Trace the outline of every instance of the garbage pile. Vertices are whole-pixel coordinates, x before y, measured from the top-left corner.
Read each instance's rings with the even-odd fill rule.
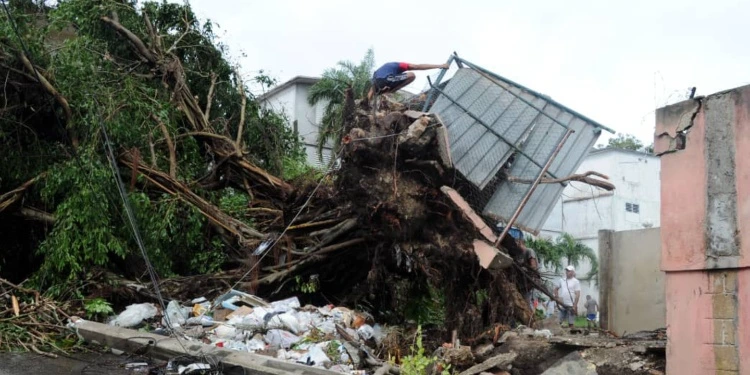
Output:
[[[318,367],[349,374],[364,374],[359,353],[362,344],[379,345],[385,337],[386,331],[382,326],[373,323],[371,315],[342,307],[301,305],[297,296],[269,303],[255,296],[236,290],[232,290],[212,302],[203,297],[195,299],[184,305],[175,300],[169,301],[165,313],[161,314],[158,307],[150,303],[128,305],[125,310],[109,322],[110,325],[131,328],[142,326],[146,323],[156,328],[153,333],[167,333],[168,327],[191,339],[222,348],[271,356],[278,359]]]

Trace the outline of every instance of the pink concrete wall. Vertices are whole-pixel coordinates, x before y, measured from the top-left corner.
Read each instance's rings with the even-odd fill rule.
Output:
[[[661,183],[662,189],[661,226],[662,246],[661,269],[665,271],[668,343],[667,350],[667,374],[750,374],[750,85],[698,99],[683,102],[656,110],[655,152],[661,155]],[[736,194],[728,191],[723,183],[734,184]],[[725,207],[736,207],[736,217],[726,213],[735,212]],[[684,148],[679,137],[682,130],[685,137]],[[720,206],[709,204],[712,200]]]
[[[705,257],[705,240],[704,236],[706,196],[707,184],[706,180],[705,145],[704,139],[705,125],[703,116],[700,112],[696,117],[694,123],[687,136],[688,147],[680,151],[661,155],[661,205],[662,253],[661,268],[665,271],[703,268]],[[655,151],[658,154],[668,150],[670,146],[659,142],[659,135],[665,134],[670,138],[675,138],[677,131],[689,126],[689,120],[697,106],[680,104],[668,111],[660,111],[661,116],[657,115]]]
[[[750,89],[746,88],[738,92],[736,100],[738,104],[735,107],[735,120],[734,127],[736,152],[735,153],[737,200],[738,228],[741,236],[740,243],[740,267],[750,267]]]
[[[707,276],[703,271],[673,273],[666,278],[666,311],[668,344],[667,349],[667,374],[703,374],[707,370],[714,370],[715,364],[712,346],[713,332],[713,324],[709,318],[712,313],[712,303],[710,294],[705,294],[709,289]]]

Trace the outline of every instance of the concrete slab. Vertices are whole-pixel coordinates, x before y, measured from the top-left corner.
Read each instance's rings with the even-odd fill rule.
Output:
[[[168,337],[82,320],[74,322],[74,327],[77,332],[85,341],[102,345],[130,353],[149,348],[149,353],[158,358],[167,359],[186,354],[197,356],[206,355],[228,365],[243,367],[250,374],[267,375],[297,374],[302,375],[340,375],[340,373],[324,369],[287,362],[256,354],[219,348],[194,341],[180,340]]]
[[[494,270],[508,268],[513,264],[513,259],[508,255],[502,252],[487,242],[481,240],[475,239],[473,243],[474,251],[478,258],[481,266],[486,269],[490,269]]]
[[[484,221],[472,208],[466,200],[454,189],[447,186],[442,186],[441,190],[465,216],[471,221],[474,226],[484,237],[488,242],[494,243],[497,239],[497,237],[492,230]]]

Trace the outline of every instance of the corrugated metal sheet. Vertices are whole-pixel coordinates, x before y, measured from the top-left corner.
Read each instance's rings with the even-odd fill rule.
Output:
[[[495,188],[489,201],[483,209],[484,214],[505,222],[509,220],[532,185],[503,181],[499,185],[488,187],[488,183],[494,178],[512,155],[516,155],[508,174],[515,177],[532,180],[537,177],[564,135],[568,127],[576,131],[570,137],[550,166],[548,176],[565,177],[575,172],[603,129],[610,130],[547,97],[471,64],[465,60],[456,58],[460,62],[469,66],[458,70],[445,87],[430,110],[440,116],[448,131],[454,165],[467,179],[481,189]],[[515,225],[535,233],[541,228],[564,188],[563,184],[540,184],[532,195],[516,221]]]

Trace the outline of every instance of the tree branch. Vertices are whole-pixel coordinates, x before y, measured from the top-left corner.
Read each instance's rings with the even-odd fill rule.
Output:
[[[55,216],[49,213],[29,207],[23,207],[19,210],[18,215],[23,217],[27,219],[40,221],[44,222],[48,224],[54,224],[56,220]]]
[[[176,151],[175,146],[171,138],[168,130],[166,126],[160,118],[155,115],[156,114],[151,113],[151,118],[156,121],[159,126],[167,144],[169,155],[170,164],[169,165],[169,174],[172,179],[176,179],[177,164]]]
[[[72,126],[72,112],[66,98],[60,94],[50,82],[43,76],[41,72],[33,66],[31,62],[23,52],[19,50],[18,54],[19,58],[27,70],[32,74],[36,74],[37,79],[44,89],[55,98],[55,99],[63,108],[66,120],[66,128],[72,133],[71,124]],[[71,134],[71,140],[76,149],[78,145],[78,140],[75,134]]]
[[[133,33],[118,22],[106,16],[102,16],[101,20],[108,24],[112,27],[118,32],[124,35],[134,46],[137,50],[139,54],[147,60],[153,63],[156,63],[156,58],[152,52],[147,47],[141,39]]]
[[[609,176],[593,171],[589,171],[584,173],[571,175],[563,178],[552,179],[544,178],[539,182],[546,184],[559,183],[569,181],[576,181],[581,182],[604,189],[608,191],[611,191],[615,189],[615,185],[607,181],[603,181],[599,179],[588,177],[592,175],[608,180]],[[533,183],[533,180],[520,178],[518,177],[510,176],[506,179],[510,182],[529,184]]]
[[[147,12],[144,11],[143,14],[145,23],[148,31],[152,40],[154,47],[158,50],[162,50],[163,48],[160,36],[157,34],[155,29],[149,17]],[[115,22],[119,22],[119,20],[115,20]]]
[[[241,96],[241,102],[240,117],[238,129],[236,139],[236,152],[238,157],[242,157],[242,151],[241,144],[245,119],[245,114],[247,97],[246,96],[243,83],[239,69],[235,70],[235,75],[237,79],[238,91]]]
[[[204,118],[206,123],[210,122],[209,121],[210,112],[215,88],[217,77],[216,73],[211,72],[211,83],[208,92],[206,100],[206,107],[204,111]]]
[[[155,152],[155,148],[152,136],[150,132],[149,132],[148,136],[150,153],[151,161],[151,166],[155,168],[157,165],[157,160]]]
[[[1,195],[0,196],[0,212],[1,212],[9,207],[23,196],[23,194],[28,188],[46,175],[46,173],[43,173],[27,181],[23,184],[16,188]]]

